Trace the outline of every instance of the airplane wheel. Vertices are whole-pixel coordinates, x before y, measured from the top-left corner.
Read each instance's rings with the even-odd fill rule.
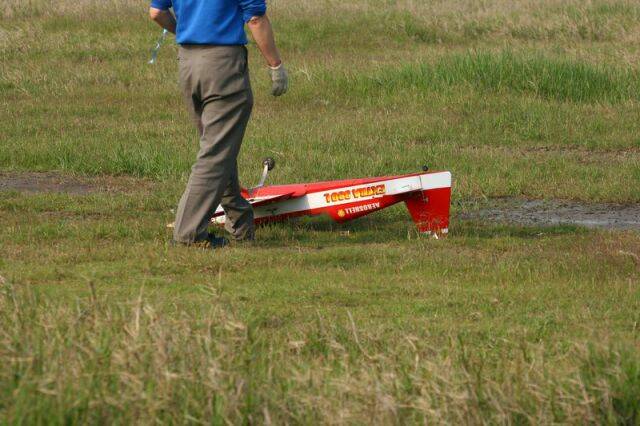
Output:
[[[273,158],[269,157],[268,157],[263,160],[263,166],[267,166],[267,168],[270,172],[275,166],[275,161]]]
[[[448,235],[448,230],[434,230],[436,231],[431,231],[423,232],[419,234],[422,237],[430,239],[434,239],[439,240],[447,237]]]
[[[448,230],[437,230],[432,233],[432,237],[435,239],[442,239],[447,237],[448,235]]]

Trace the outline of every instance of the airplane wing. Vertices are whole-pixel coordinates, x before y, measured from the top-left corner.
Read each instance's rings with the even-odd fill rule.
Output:
[[[255,198],[251,198],[247,199],[252,206],[256,207],[273,203],[286,200],[296,196],[295,190],[290,192],[276,195],[272,195],[260,196]]]
[[[282,201],[295,197],[299,196],[304,195],[304,193],[300,194],[300,191],[293,190],[289,192],[272,195],[267,195],[259,196],[252,198],[247,198],[247,199],[253,208],[277,202]],[[218,207],[211,220],[215,222],[217,217],[224,217],[224,211],[220,205]],[[245,193],[242,195],[246,197]]]

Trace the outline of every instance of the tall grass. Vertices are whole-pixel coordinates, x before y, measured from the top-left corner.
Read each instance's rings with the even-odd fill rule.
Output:
[[[45,0],[4,0],[0,6],[0,17],[8,19],[14,19],[31,18],[45,16],[74,16],[95,17],[109,12],[116,20],[119,15],[125,14],[129,16],[148,7],[149,2],[144,0],[107,0],[103,1],[89,0],[63,1]]]
[[[554,59],[540,55],[530,56],[516,55],[508,51],[497,53],[477,51],[448,56],[433,64],[425,63],[405,65],[398,68],[387,68],[372,76],[357,75],[348,85],[353,85],[362,96],[370,96],[380,90],[389,91],[412,90],[428,92],[458,85],[466,85],[476,89],[497,92],[513,92],[521,94],[528,94],[554,100],[578,102],[615,102],[640,99],[640,72],[611,67],[596,66],[583,62]]]
[[[446,1],[432,0],[419,1],[413,0],[367,0],[338,2],[333,0],[277,0],[269,3],[269,10],[276,18],[276,25],[285,32],[295,32],[299,37],[285,37],[285,46],[322,45],[339,46],[344,38],[351,38],[350,43],[360,43],[367,39],[391,38],[406,43],[446,44],[469,43],[479,40],[507,39],[517,41],[538,41],[561,40],[607,42],[616,41],[630,43],[640,38],[640,4],[631,0],[568,0],[564,1],[548,0],[533,2],[522,0],[493,0],[478,2],[463,0]],[[94,18],[110,14],[129,17],[140,16],[148,6],[148,0],[111,0],[107,1],[89,0],[67,1],[39,0],[4,0],[0,6],[0,16],[8,20],[41,17],[75,17]]]
[[[447,345],[435,349],[424,344],[420,336],[398,333],[390,340],[381,341],[374,330],[362,329],[350,314],[341,318],[318,316],[291,334],[278,333],[277,320],[253,315],[241,320],[221,303],[218,285],[201,287],[202,296],[210,299],[209,307],[195,312],[172,308],[170,303],[152,303],[141,288],[139,296],[119,304],[111,303],[101,288],[91,283],[72,304],[5,282],[0,286],[0,384],[0,421],[10,423],[180,423],[184,422],[229,423],[370,423],[379,424],[416,422],[477,423],[615,423],[636,424],[640,419],[640,359],[635,348],[574,345],[567,355],[572,361],[558,364],[546,362],[550,348],[512,341],[502,353],[467,343],[463,336],[452,336]]]

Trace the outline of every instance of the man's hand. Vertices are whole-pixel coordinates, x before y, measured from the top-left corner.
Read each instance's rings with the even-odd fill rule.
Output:
[[[274,96],[279,96],[287,92],[288,86],[288,74],[284,66],[281,62],[277,67],[269,67],[269,74],[271,78],[272,82],[272,86],[271,93]]]
[[[175,34],[176,30],[176,22],[175,18],[171,12],[167,10],[158,9],[151,7],[149,11],[150,18],[159,25],[163,28],[172,33]]]

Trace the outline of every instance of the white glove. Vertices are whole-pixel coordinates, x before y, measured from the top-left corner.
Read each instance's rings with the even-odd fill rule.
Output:
[[[269,73],[272,83],[271,95],[275,96],[279,96],[287,92],[288,86],[288,74],[282,62],[276,67],[269,67]]]

